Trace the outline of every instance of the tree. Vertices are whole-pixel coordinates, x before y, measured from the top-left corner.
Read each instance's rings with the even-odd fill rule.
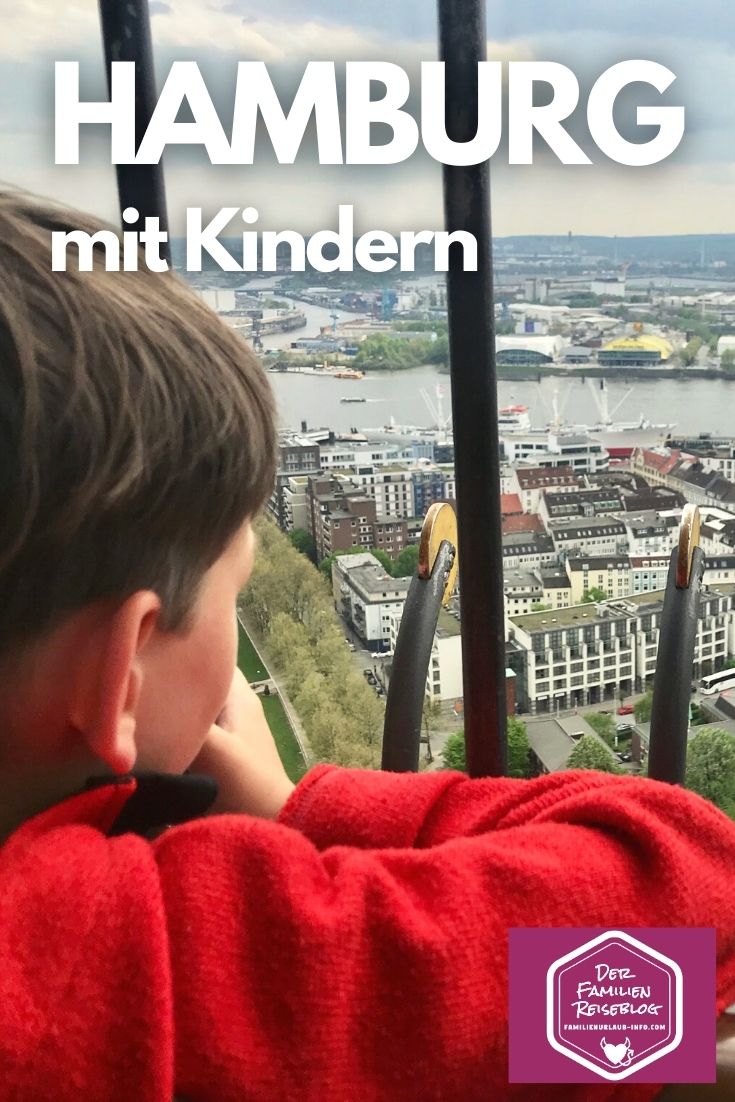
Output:
[[[525,724],[515,716],[510,716],[507,721],[508,743],[508,776],[518,778],[529,778],[531,770],[529,755],[529,746]],[[464,730],[449,736],[441,755],[445,768],[467,772]]]
[[[725,349],[720,359],[720,365],[722,369],[728,373],[732,373],[735,372],[735,349]]]
[[[713,803],[732,818],[735,818],[735,738],[721,729],[702,728],[691,741],[687,752],[686,787]]]
[[[306,530],[299,528],[295,528],[289,534],[289,539],[291,543],[299,552],[307,557],[312,563],[316,563],[316,555],[317,557],[316,545],[311,535]]]
[[[567,762],[567,769],[588,769],[612,773],[617,773],[621,771],[610,750],[604,746],[594,737],[585,734],[576,744]]]
[[[378,766],[385,708],[359,674],[344,644],[342,628],[334,611],[331,593],[319,572],[266,517],[256,525],[261,547],[249,583],[239,601],[266,647],[304,728],[305,733],[317,758],[347,766],[373,768]]]
[[[371,548],[369,553],[378,560],[388,576],[393,576],[394,565],[393,560],[389,557],[385,551],[377,548]]]
[[[638,701],[634,705],[634,715],[637,722],[642,723],[650,722],[653,698],[653,694],[650,690]]]
[[[508,726],[508,776],[518,778],[526,778],[530,776],[531,769],[529,755],[530,749],[527,736],[526,725],[516,717],[509,717],[507,722]]]
[[[540,602],[533,602],[531,606],[531,611],[534,612],[548,611],[552,610],[553,605]]]
[[[449,736],[446,743],[441,752],[441,756],[444,763],[444,768],[459,771],[466,772],[466,756],[464,732],[465,731],[461,730]]]
[[[595,731],[606,743],[611,749],[615,747],[616,729],[615,722],[612,715],[601,713],[593,713],[585,716],[588,723]]]
[[[441,704],[440,700],[436,700],[425,697],[422,712],[422,717],[424,736],[426,740],[426,759],[428,763],[432,763],[434,759],[431,747],[431,735],[438,725],[441,715]]]
[[[396,578],[413,577],[417,569],[419,554],[419,550],[417,545],[409,545],[402,550],[393,565],[393,574]]]
[[[695,361],[698,353],[703,344],[702,337],[695,335],[681,350],[679,354],[683,366],[691,366]]]
[[[592,587],[588,590],[585,590],[582,597],[582,603],[599,603],[599,602],[608,600],[608,595],[605,591],[598,587]]]

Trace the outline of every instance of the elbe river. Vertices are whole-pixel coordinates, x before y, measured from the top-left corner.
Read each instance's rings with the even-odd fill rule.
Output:
[[[422,389],[427,392],[432,403],[437,406],[436,386],[441,388],[445,416],[451,413],[449,376],[430,366],[399,372],[369,372],[361,382],[273,372],[269,374],[278,402],[282,426],[297,429],[305,420],[309,428],[329,427],[341,431],[383,427],[393,418],[397,424],[430,426],[436,422],[422,396]],[[735,436],[735,380],[690,379],[682,381],[662,379],[624,383],[608,377],[609,409],[615,420],[637,422],[642,415],[654,423],[674,424],[679,434],[708,432]],[[551,420],[555,390],[559,409],[565,421],[582,425],[596,422],[600,418],[589,384],[569,377],[544,377],[540,383],[529,381],[499,382],[499,405],[521,404],[528,407],[532,425],[541,427]],[[317,336],[320,327],[332,326],[331,311],[297,302],[307,317],[307,325],[299,331],[264,338],[265,349],[287,347],[300,336]],[[341,403],[343,397],[365,397],[365,403]],[[337,323],[355,319],[356,315],[341,313]]]

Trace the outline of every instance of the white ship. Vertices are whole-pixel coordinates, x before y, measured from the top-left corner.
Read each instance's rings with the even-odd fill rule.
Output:
[[[609,406],[609,396],[606,379],[601,378],[598,385],[590,378],[587,382],[598,410],[599,420],[593,424],[572,426],[567,431],[587,434],[607,447],[615,448],[642,447],[662,443],[666,437],[675,427],[675,423],[654,423],[641,412],[638,421],[617,421],[613,420],[617,411],[633,392],[634,388],[629,388],[611,412]]]
[[[630,388],[610,412],[606,379],[597,381],[587,379],[599,415],[598,420],[591,424],[573,423],[565,420],[560,411],[558,390],[554,389],[551,419],[542,427],[532,427],[527,405],[513,404],[499,408],[498,425],[500,440],[507,438],[512,442],[521,436],[545,441],[550,434],[557,438],[568,436],[587,436],[607,449],[617,450],[638,447],[649,447],[663,443],[666,437],[675,427],[675,423],[654,423],[641,414],[637,421],[617,421],[612,418],[634,390]],[[440,383],[436,389],[436,403],[424,389],[421,395],[433,418],[433,423],[430,427],[398,424],[392,416],[389,423],[378,428],[362,430],[378,437],[394,437],[447,444],[453,444],[452,416],[446,416],[443,409],[443,390]]]
[[[444,413],[443,403],[444,393],[442,385],[438,384],[435,389],[436,403],[424,388],[420,393],[435,422],[431,426],[401,425],[391,416],[389,423],[378,429],[365,429],[366,432],[384,433],[388,435],[422,439],[444,444],[453,444],[452,418]],[[532,431],[528,407],[519,404],[501,407],[498,412],[498,428],[501,436],[507,433]]]

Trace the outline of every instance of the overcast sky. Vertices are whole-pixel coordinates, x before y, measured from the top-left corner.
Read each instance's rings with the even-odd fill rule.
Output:
[[[501,150],[493,160],[493,225],[497,235],[536,233],[638,234],[735,232],[735,7],[731,0],[645,0],[489,0],[489,57],[505,60],[554,60],[570,66],[586,89],[610,63],[641,57],[666,64],[677,76],[665,100],[686,106],[686,135],[676,154],[658,166],[640,169],[614,165],[586,142],[593,166],[561,166],[552,155],[540,156],[533,166],[508,166]],[[174,59],[198,60],[219,106],[231,102],[236,61],[266,60],[284,92],[298,79],[307,60],[393,60],[415,73],[418,62],[437,58],[434,3],[427,0],[151,0],[159,84]],[[80,60],[86,94],[103,96],[104,82],[96,0],[8,0],[0,0],[0,179],[73,203],[108,218],[116,218],[115,170],[109,165],[109,140],[102,131],[82,144],[82,165],[70,167],[53,165],[53,61]],[[375,168],[317,166],[309,152],[294,166],[278,166],[265,156],[253,167],[217,169],[188,151],[167,158],[167,184],[173,229],[181,231],[185,206],[257,206],[261,213],[260,228],[312,230],[333,225],[338,202],[354,203],[359,229],[439,228],[442,223],[440,166],[419,154],[405,165]],[[642,103],[657,103],[657,93],[639,88]],[[577,123],[574,136],[585,136]],[[630,109],[622,124],[631,124]]]

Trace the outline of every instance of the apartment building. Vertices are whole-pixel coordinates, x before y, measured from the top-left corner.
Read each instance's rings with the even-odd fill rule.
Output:
[[[517,495],[521,503],[523,511],[527,513],[538,513],[542,495],[553,490],[561,490],[570,492],[584,488],[584,480],[569,467],[558,467],[554,469],[535,467],[518,467],[512,474],[509,493]]]
[[[522,533],[511,533],[502,536],[503,569],[512,568],[523,568],[530,569],[548,565],[557,564],[557,556],[552,539],[544,533]]]
[[[635,680],[636,615],[609,609],[606,605],[584,604],[547,612],[538,612],[509,619],[509,642],[522,652],[525,658],[520,668],[514,663],[517,676],[517,697],[520,710],[534,713],[568,709],[613,699],[621,690],[628,695],[632,692]]]
[[[456,482],[454,466],[450,464],[437,464],[432,466],[412,467],[411,472],[413,487],[414,515],[418,517],[424,517],[431,505],[437,502],[448,502],[452,503],[456,501]]]
[[[356,467],[398,462],[401,456],[401,448],[395,444],[372,444],[368,447],[349,444],[337,444],[330,446],[321,446],[321,469],[325,472]]]
[[[583,518],[573,518],[548,521],[547,532],[553,542],[555,550],[560,559],[575,553],[593,556],[609,556],[628,552],[627,531],[624,522],[608,516]]]
[[[386,574],[378,560],[370,553],[337,557],[332,564],[332,585],[335,608],[370,651],[387,651],[391,649],[391,615],[404,604],[411,579],[396,579]]]
[[[678,519],[674,516],[663,517],[655,511],[647,510],[642,512],[621,514],[620,518],[627,532],[629,553],[633,556],[645,556],[666,554],[670,552],[678,538]]]
[[[415,516],[413,473],[406,464],[383,464],[381,465],[357,465],[347,468],[333,469],[330,473],[333,478],[346,484],[359,487],[364,493],[375,501],[377,516],[381,519],[399,518],[404,519]]]
[[[635,449],[631,456],[631,470],[641,475],[652,485],[663,485],[682,494],[685,500],[701,506],[719,508],[735,513],[735,484],[719,470],[706,467],[702,458],[672,448],[659,453],[646,449]]]
[[[628,596],[631,591],[631,570],[628,555],[589,556],[580,554],[568,558],[565,564],[571,590],[570,604],[575,605],[581,603],[585,595],[594,589],[599,589],[609,598]]]
[[[705,471],[719,473],[731,482],[735,482],[735,441],[731,438],[715,439],[704,437],[694,437],[676,442],[680,447],[699,461]]]
[[[566,609],[522,615],[509,619],[508,661],[516,673],[519,710],[534,713],[561,710],[607,701],[650,687],[656,666],[664,593],[659,591],[628,596],[598,605],[573,605]],[[729,656],[735,653],[735,582],[703,587],[696,635],[693,676],[696,680],[722,667]]]
[[[573,603],[571,581],[565,568],[560,566],[552,565],[540,567],[538,572],[542,585],[542,603],[549,605],[554,609],[567,607]]]
[[[289,492],[287,488],[291,479],[297,476],[306,476],[316,474],[321,470],[321,452],[319,444],[298,435],[290,433],[281,436],[278,451],[278,464],[274,489],[268,504],[268,510],[282,531],[289,531],[296,527],[305,526],[292,523],[293,501],[288,502]]]
[[[527,463],[539,468],[570,468],[579,473],[593,473],[606,470],[609,464],[609,454],[600,442],[583,435],[559,434],[560,435],[532,433],[510,433],[502,437],[503,457],[511,464]]]
[[[510,617],[533,611],[533,606],[538,604],[549,605],[552,609],[570,606],[572,596],[572,586],[566,571],[559,567],[552,565],[529,570],[521,568],[508,568],[504,570],[504,588],[506,615]]]
[[[309,520],[310,510],[308,495],[308,478],[305,474],[297,476],[289,476],[282,488],[282,519],[279,525],[284,532],[290,532],[297,528],[309,531],[310,524]]]
[[[532,570],[526,570],[518,568],[511,568],[503,571],[503,584],[506,616],[511,617],[531,612],[535,604],[543,603],[543,588],[541,580]]]
[[[315,541],[318,562],[336,551],[344,551],[359,547],[383,549],[395,560],[409,541],[406,520],[378,519],[376,501],[359,487],[332,477],[311,477],[307,479],[306,496],[307,529]]]
[[[631,555],[629,560],[630,564],[630,594],[635,595],[641,593],[654,592],[666,588],[670,561],[670,555],[661,555],[641,556]]]
[[[602,515],[618,512],[623,509],[623,499],[619,487],[612,485],[587,489],[577,489],[572,492],[554,490],[544,491],[541,496],[538,512],[545,525],[551,520]]]

